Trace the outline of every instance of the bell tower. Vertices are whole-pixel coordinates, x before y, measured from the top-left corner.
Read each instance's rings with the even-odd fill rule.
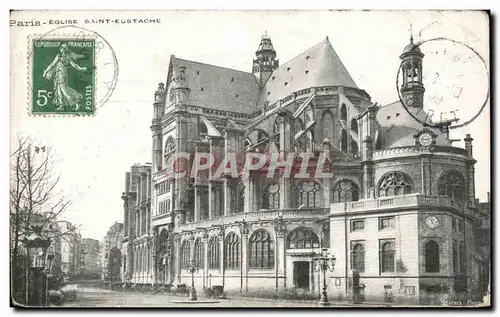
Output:
[[[270,37],[266,34],[262,36],[260,44],[256,52],[256,59],[253,60],[253,68],[252,72],[256,77],[261,87],[265,84],[268,79],[273,71],[279,66],[279,61],[276,57],[276,52],[273,46]]]
[[[422,79],[422,62],[424,55],[417,44],[416,46],[413,41],[413,36],[410,37],[410,42],[404,49],[403,53],[400,55],[401,63],[400,69],[403,77],[400,89],[401,96],[406,107],[423,108],[424,94],[425,90]]]

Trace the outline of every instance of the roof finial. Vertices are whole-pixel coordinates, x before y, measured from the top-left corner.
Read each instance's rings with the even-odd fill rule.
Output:
[[[409,27],[410,37],[410,43],[413,43],[413,34],[412,30],[413,31],[412,27],[412,23],[410,23],[410,29]]]

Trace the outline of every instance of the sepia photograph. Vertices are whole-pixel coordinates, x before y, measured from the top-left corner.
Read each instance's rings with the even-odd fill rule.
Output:
[[[105,11],[11,10],[9,20],[10,42],[9,192],[10,306],[17,308],[94,308],[98,307],[215,308],[401,308],[491,308],[491,132],[490,128],[491,20],[490,11],[318,10],[211,11],[207,10]]]

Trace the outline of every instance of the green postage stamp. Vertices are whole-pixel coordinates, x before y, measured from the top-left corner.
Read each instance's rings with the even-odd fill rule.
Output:
[[[93,115],[95,110],[95,39],[61,38],[46,39],[32,39],[31,107],[31,113],[35,115],[53,114],[86,115]]]

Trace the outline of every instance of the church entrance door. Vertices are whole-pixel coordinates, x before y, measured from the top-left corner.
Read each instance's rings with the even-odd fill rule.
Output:
[[[305,289],[309,290],[310,274],[310,263],[306,261],[297,261],[295,262],[294,263],[294,284],[296,288]]]

